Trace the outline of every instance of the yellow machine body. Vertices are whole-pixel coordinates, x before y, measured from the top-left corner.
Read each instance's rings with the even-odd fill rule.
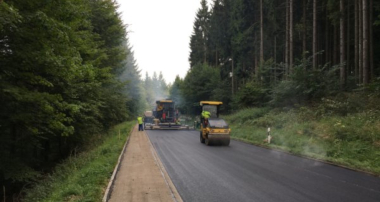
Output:
[[[200,132],[200,141],[201,143],[205,143],[207,145],[223,145],[228,146],[230,143],[230,134],[231,130],[228,125],[223,119],[219,118],[219,107],[224,103],[217,101],[201,101],[199,106],[202,106],[202,110],[205,111],[209,111],[211,115],[210,118],[206,119],[201,117]]]

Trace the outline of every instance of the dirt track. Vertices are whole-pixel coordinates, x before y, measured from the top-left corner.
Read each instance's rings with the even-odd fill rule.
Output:
[[[138,128],[136,124],[132,133],[123,158],[121,161],[120,169],[116,176],[109,201],[114,202],[137,201],[135,202],[148,201],[176,201],[181,202],[182,200],[173,184],[167,174],[161,162],[151,144],[149,139],[144,131],[138,131]]]

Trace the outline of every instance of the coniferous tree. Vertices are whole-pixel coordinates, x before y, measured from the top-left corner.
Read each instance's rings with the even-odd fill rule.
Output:
[[[0,61],[1,65],[0,78],[0,116],[1,128],[0,141],[5,146],[0,147],[0,181],[10,183],[14,181],[23,182],[35,179],[39,168],[44,167],[60,160],[68,155],[71,149],[79,147],[88,139],[111,126],[126,119],[130,112],[126,109],[127,98],[124,90],[125,84],[117,80],[126,66],[125,62],[128,55],[128,48],[125,44],[126,38],[125,28],[116,10],[118,5],[113,1],[90,0],[45,1],[30,1],[11,0],[0,2]]]
[[[195,22],[194,20],[193,33],[190,39],[190,48],[191,50],[189,58],[190,64],[191,67],[198,63],[206,63],[207,61],[208,49],[207,44],[208,46],[209,28],[209,20],[210,16],[209,11],[206,0],[202,0],[201,3],[201,8],[197,11]]]

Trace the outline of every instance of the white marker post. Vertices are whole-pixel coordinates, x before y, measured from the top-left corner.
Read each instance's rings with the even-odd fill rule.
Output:
[[[271,138],[270,132],[270,128],[268,126],[268,136],[267,141],[268,139],[268,144],[270,144]]]

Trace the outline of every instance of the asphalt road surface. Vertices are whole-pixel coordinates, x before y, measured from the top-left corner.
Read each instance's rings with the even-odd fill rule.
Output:
[[[336,202],[340,201],[345,202],[362,202],[366,201],[380,202],[380,178],[338,167],[272,150],[261,148],[237,141],[231,141],[230,147],[212,146],[207,146],[199,142],[199,131],[173,131],[155,130],[146,132],[149,137],[167,171],[183,200],[188,202],[199,201],[229,201],[233,202],[252,201],[300,202],[315,201],[327,202],[331,201]]]

